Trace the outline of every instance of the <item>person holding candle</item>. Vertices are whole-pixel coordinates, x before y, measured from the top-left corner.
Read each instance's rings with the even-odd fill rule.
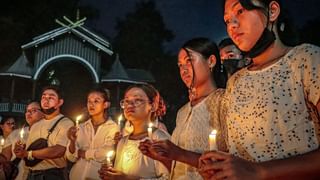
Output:
[[[226,133],[224,122],[221,118],[224,112],[220,107],[220,103],[224,93],[224,89],[219,89],[216,87],[224,87],[225,81],[227,75],[221,65],[218,48],[216,44],[205,38],[200,37],[187,41],[182,47],[179,52],[178,59],[178,66],[180,70],[180,74],[183,81],[189,90],[189,102],[181,108],[178,112],[176,120],[176,127],[173,132],[171,140],[149,142],[148,141],[141,143],[140,148],[143,153],[155,159],[160,160],[165,163],[170,163],[165,166],[171,166],[171,179],[177,179],[192,180],[203,179],[197,170],[198,164],[198,159],[202,153],[209,150],[209,135],[214,128],[219,131],[216,142],[219,149],[225,151],[226,147],[225,139]]]
[[[118,125],[108,116],[107,111],[110,106],[110,94],[108,90],[101,87],[96,87],[89,91],[87,98],[87,107],[90,119],[76,126],[71,127],[68,131],[69,145],[68,143],[66,154],[67,158],[72,162],[75,162],[70,172],[69,176],[71,180],[94,179],[99,179],[98,171],[104,161],[106,157],[106,153],[110,150],[114,150],[114,142],[113,140],[115,133],[119,131]]]
[[[235,73],[229,80],[226,93],[227,117],[229,154],[215,151],[206,153],[200,158],[203,163],[199,171],[212,175],[206,179],[318,179],[320,175],[319,125],[320,99],[320,47],[304,43],[293,47],[286,45],[285,37],[295,38],[287,33],[291,30],[288,22],[291,18],[286,17],[284,6],[279,0],[224,0],[224,19],[229,35],[235,43],[248,57],[252,58],[252,64]],[[219,160],[214,162],[209,159]]]
[[[17,165],[19,170],[18,173],[17,177],[14,179],[21,180],[26,179],[27,173],[27,169],[24,164],[24,161],[16,157],[14,153],[15,143],[19,143],[24,144],[26,141],[28,137],[29,131],[33,124],[34,124],[44,117],[43,112],[42,114],[41,108],[39,102],[35,101],[31,101],[33,102],[28,103],[26,107],[25,116],[26,121],[29,126],[25,126],[20,129],[17,129],[12,132],[8,137],[5,142],[4,148],[1,154],[5,156],[8,161],[12,161],[15,165]]]
[[[114,168],[103,165],[99,172],[101,179],[117,179],[121,180],[132,179],[168,179],[168,169],[160,162],[143,155],[138,147],[139,143],[149,138],[147,129],[149,124],[155,120],[157,116],[161,116],[165,113],[164,109],[165,105],[163,103],[160,107],[158,104],[160,99],[158,91],[153,86],[145,84],[140,85],[134,85],[128,88],[125,92],[124,99],[120,103],[122,109],[123,107],[125,118],[133,125],[133,131],[128,135],[123,137],[118,143],[117,148]],[[152,126],[152,131],[149,130],[150,135],[153,140],[162,140],[171,138],[169,134]]]
[[[0,122],[0,153],[4,147],[5,143],[5,142],[8,136],[12,133],[15,128],[15,119],[12,117],[2,117],[1,121]]]
[[[67,130],[74,124],[71,120],[60,113],[60,109],[64,102],[61,89],[57,86],[53,85],[43,87],[41,95],[41,108],[44,115],[44,118],[31,126],[28,137],[25,145],[18,142],[15,145],[14,152],[17,158],[24,158],[25,163],[28,168],[28,179],[38,180],[39,179],[65,179],[65,169],[67,162],[64,155],[68,141],[66,137],[67,135]]]

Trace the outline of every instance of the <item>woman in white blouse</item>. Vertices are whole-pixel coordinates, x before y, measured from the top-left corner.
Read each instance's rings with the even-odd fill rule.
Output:
[[[119,103],[124,110],[125,118],[132,124],[133,128],[132,133],[122,138],[117,145],[117,149],[115,163],[114,167],[109,167],[104,164],[99,172],[102,179],[117,179],[121,180],[132,179],[168,179],[168,169],[161,163],[142,154],[138,147],[141,142],[149,138],[155,141],[158,140],[169,139],[170,137],[168,133],[154,127],[152,133],[151,137],[148,137],[148,133],[147,129],[149,123],[154,121],[156,117],[164,114],[165,107],[163,101],[161,101],[158,91],[150,85],[134,85],[136,86],[129,87],[125,93],[125,98]]]
[[[100,88],[95,88],[88,93],[87,100],[87,107],[90,119],[83,123],[78,126],[80,127],[75,126],[71,127],[68,132],[68,137],[70,141],[66,153],[67,157],[70,161],[75,162],[70,172],[69,176],[71,180],[94,179],[99,179],[98,171],[101,166],[102,162],[105,161],[107,151],[114,149],[114,143],[113,138],[115,133],[119,131],[119,128],[117,124],[109,118],[107,120],[106,111],[110,105],[110,96],[108,91],[104,89]]]

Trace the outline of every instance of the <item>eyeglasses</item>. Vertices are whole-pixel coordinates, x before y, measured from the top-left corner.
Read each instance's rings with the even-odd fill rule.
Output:
[[[127,105],[134,105],[132,106],[137,107],[147,102],[151,102],[148,100],[140,99],[126,100],[124,99],[120,101],[120,107],[123,109],[127,107],[129,106]]]
[[[41,110],[39,109],[31,109],[29,110],[25,110],[27,111],[24,113],[28,114],[26,113],[34,114],[39,111]]]

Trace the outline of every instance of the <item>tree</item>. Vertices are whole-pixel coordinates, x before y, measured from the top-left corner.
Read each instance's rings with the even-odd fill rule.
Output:
[[[120,54],[120,58],[125,66],[128,67],[142,68],[152,70],[152,68],[155,64],[153,63],[159,62],[161,58],[165,54],[163,46],[163,42],[168,42],[174,38],[173,33],[165,27],[162,16],[156,8],[154,1],[150,0],[151,1],[142,1],[137,3],[135,12],[127,14],[125,20],[118,20],[116,27],[116,29],[118,32],[114,40],[114,49]]]
[[[165,101],[167,106],[167,114],[164,121],[170,132],[175,126],[175,121],[174,121],[178,108],[187,101],[187,92],[185,87],[180,79],[179,72],[177,65],[177,57],[166,52],[165,51],[163,45],[166,42],[170,42],[174,37],[172,31],[168,30],[165,25],[162,17],[160,13],[156,8],[154,1],[151,0],[147,1],[142,1],[136,4],[136,10],[132,13],[126,15],[125,19],[118,21],[116,28],[118,32],[114,40],[114,50],[119,53],[121,62],[123,63],[125,67],[134,68],[141,68],[150,71],[154,76],[156,80],[155,87],[159,90]]]

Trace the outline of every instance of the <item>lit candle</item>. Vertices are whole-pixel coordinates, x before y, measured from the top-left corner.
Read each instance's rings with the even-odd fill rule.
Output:
[[[149,123],[149,125],[147,129],[148,133],[148,136],[151,141],[152,139],[152,132],[153,124],[151,123]]]
[[[21,141],[23,141],[24,135],[24,128],[22,128],[20,132],[20,137]]]
[[[114,156],[114,151],[112,150],[110,151],[108,151],[106,155],[107,165],[108,167],[112,167],[113,165],[112,161]]]
[[[123,118],[121,113],[118,118],[118,124],[121,132],[122,126],[122,122]]]
[[[212,150],[218,150],[217,147],[216,140],[217,130],[213,129],[215,130],[211,130],[213,131],[209,134],[209,148],[210,152]]]
[[[79,128],[79,121],[81,120],[82,116],[83,115],[78,115],[76,119],[76,127]]]
[[[1,146],[4,146],[5,141],[4,138],[1,138]]]

